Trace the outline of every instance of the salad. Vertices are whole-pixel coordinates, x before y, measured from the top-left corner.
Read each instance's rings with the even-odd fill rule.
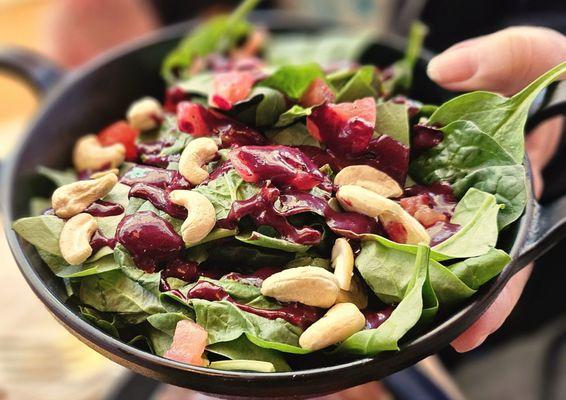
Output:
[[[32,198],[31,216],[17,220],[12,226],[22,239],[32,244],[51,271],[65,284],[69,302],[85,320],[118,339],[164,357],[190,364],[220,369],[268,372],[307,368],[313,352],[322,363],[398,350],[400,345],[458,307],[504,268],[511,258],[497,246],[499,233],[520,217],[527,201],[523,131],[530,105],[541,90],[566,71],[566,63],[553,68],[511,99],[487,92],[466,93],[436,107],[406,96],[424,35],[423,25],[413,27],[405,58],[389,66],[360,65],[355,59],[368,37],[332,38],[331,51],[320,51],[330,38],[278,37],[248,23],[245,17],[256,1],[245,1],[232,15],[218,17],[200,26],[165,59],[162,73],[168,84],[163,103],[149,97],[134,101],[120,121],[78,139],[72,152],[73,168],[63,171],[42,167],[37,170],[57,186],[50,199]]]

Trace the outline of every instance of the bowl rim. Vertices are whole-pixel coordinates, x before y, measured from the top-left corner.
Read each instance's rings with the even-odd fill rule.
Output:
[[[48,112],[51,104],[61,97],[69,89],[102,66],[115,61],[128,54],[158,43],[178,38],[184,32],[194,26],[197,21],[190,21],[170,26],[120,46],[103,54],[79,69],[65,74],[62,78],[48,94],[13,151],[2,164],[1,181],[4,188],[1,192],[0,205],[3,209],[2,218],[5,232],[10,249],[23,276],[38,298],[42,301],[57,320],[82,341],[94,346],[99,352],[125,359],[134,364],[144,363],[143,367],[153,370],[160,368],[170,369],[233,380],[249,380],[266,382],[285,381],[314,378],[331,373],[339,373],[354,367],[359,368],[373,366],[385,361],[391,361],[390,367],[396,369],[415,363],[445,346],[478,319],[494,300],[513,274],[513,263],[525,243],[530,225],[533,221],[535,206],[532,193],[532,182],[529,163],[526,156],[524,164],[526,168],[528,182],[527,203],[523,216],[512,224],[519,225],[510,253],[512,260],[497,277],[488,283],[463,307],[417,337],[402,344],[399,351],[381,353],[373,357],[365,357],[334,365],[288,372],[263,373],[242,371],[227,371],[195,366],[164,358],[136,348],[113,337],[85,321],[51,291],[35,271],[23,248],[19,238],[11,228],[13,220],[11,193],[16,181],[16,163],[31,140],[30,132],[38,126]],[[382,35],[383,38],[398,41],[399,37],[395,35]],[[268,12],[255,13],[262,16],[257,20],[264,21]],[[306,21],[322,21],[315,18],[306,18]],[[425,60],[430,58],[430,52],[425,52]]]

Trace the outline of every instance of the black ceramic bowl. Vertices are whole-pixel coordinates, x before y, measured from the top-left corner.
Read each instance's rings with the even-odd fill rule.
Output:
[[[64,291],[60,280],[51,274],[31,245],[18,238],[10,228],[13,221],[29,214],[28,204],[31,197],[39,195],[48,196],[51,188],[38,178],[35,172],[38,165],[60,168],[70,165],[70,155],[74,141],[85,133],[98,131],[111,121],[121,118],[128,105],[134,100],[145,95],[160,97],[165,88],[158,72],[161,60],[193,24],[168,28],[148,38],[107,54],[77,71],[63,76],[51,63],[26,52],[6,50],[0,53],[0,68],[14,72],[27,79],[41,94],[48,92],[40,111],[17,149],[3,165],[2,196],[4,223],[10,247],[25,279],[54,316],[72,333],[89,346],[116,362],[144,375],[173,384],[224,397],[256,397],[279,398],[304,397],[333,392],[380,378],[413,364],[446,346],[477,319],[493,301],[513,274],[554,245],[566,232],[566,200],[541,209],[529,191],[529,200],[523,217],[503,233],[499,246],[512,254],[513,260],[500,275],[482,288],[471,301],[449,317],[438,322],[416,339],[404,343],[400,351],[331,366],[322,366],[284,373],[227,372],[188,365],[159,357],[127,345],[109,336],[80,318],[76,310],[64,302]],[[325,25],[321,22],[280,13],[259,13],[253,17],[276,31],[317,31]],[[425,67],[428,56],[426,52],[417,66],[413,97],[438,104],[449,96],[426,78]],[[385,37],[366,54],[367,59],[379,65],[386,65],[402,57],[403,42],[397,38]]]

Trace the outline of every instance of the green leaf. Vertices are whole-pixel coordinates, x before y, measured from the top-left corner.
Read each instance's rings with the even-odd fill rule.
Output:
[[[155,295],[136,282],[130,279],[120,270],[115,270],[110,272],[84,277],[80,282],[80,287],[79,294],[81,302],[103,312],[113,312],[120,313],[124,315],[131,314],[136,316],[136,320],[143,319],[148,315],[165,312],[165,310]]]
[[[521,163],[524,157],[524,129],[529,110],[537,95],[547,86],[566,72],[566,61],[551,69],[514,96],[509,98],[488,92],[472,92],[457,97],[441,105],[431,117],[429,121],[430,125],[439,125],[444,126],[458,120],[466,120],[472,122],[493,139],[511,156],[516,163]]]
[[[288,252],[297,253],[302,253],[307,251],[310,247],[310,246],[295,243],[282,239],[275,238],[267,236],[255,231],[253,232],[236,236],[236,239],[245,243],[253,245],[267,248],[280,250]]]
[[[51,254],[61,257],[61,253],[59,249],[59,237],[65,223],[65,221],[56,216],[48,215],[42,215],[40,216],[23,218],[19,219],[12,224],[12,228],[19,236],[39,249],[43,250]]]
[[[177,82],[174,86],[180,88],[184,92],[189,94],[198,95],[207,98],[213,90],[214,82],[214,74],[210,72],[203,72],[196,75],[192,76],[187,79]]]
[[[383,81],[383,91],[387,98],[395,94],[400,92],[404,93],[408,92],[411,87],[413,79],[413,73],[414,67],[419,58],[424,41],[428,31],[428,28],[420,22],[415,22],[411,27],[404,58],[393,64],[393,75],[390,79]]]
[[[498,203],[503,205],[498,218],[498,223],[500,230],[515,221],[522,215],[527,199],[527,187],[528,183],[525,170],[522,165],[514,165],[510,166],[498,166],[488,167],[477,170],[458,181],[453,184],[452,188],[456,196],[460,197],[467,192],[469,188],[474,188],[489,193],[494,194]]]
[[[114,187],[106,196],[102,198],[102,200],[122,205],[125,209],[128,205],[129,201],[128,195],[130,190],[130,186],[121,183],[117,183]]]
[[[237,234],[237,230],[233,230],[220,228],[214,228],[208,235],[199,242],[194,244],[185,245],[186,248],[190,248],[194,247],[210,242],[220,239],[234,236]]]
[[[350,102],[367,97],[377,97],[380,90],[380,81],[378,73],[375,66],[361,66],[354,75],[350,79],[340,90],[337,95],[336,103],[346,102]]]
[[[84,319],[108,334],[116,338],[120,338],[119,332],[117,328],[117,316],[112,314],[112,321],[109,316],[105,316],[101,313],[94,309],[87,307],[79,306],[79,310]]]
[[[398,342],[420,319],[423,309],[423,286],[427,278],[430,248],[420,245],[417,252],[414,267],[414,272],[403,299],[393,311],[390,317],[381,325],[377,329],[364,330],[356,333],[348,338],[339,347],[337,351],[372,356],[384,351],[393,350],[399,350]]]
[[[77,176],[75,171],[71,168],[63,171],[49,168],[44,166],[38,166],[37,169],[38,174],[44,176],[52,181],[58,187],[60,187],[77,181]]]
[[[234,111],[238,116],[238,120],[253,126],[260,127],[266,127],[271,126],[279,119],[281,114],[286,110],[287,106],[285,98],[282,93],[277,90],[272,89],[268,87],[255,87],[248,98],[238,103],[234,107]]]
[[[302,330],[281,319],[271,320],[241,310],[230,302],[224,301],[211,302],[198,299],[192,299],[191,304],[195,311],[196,317],[196,322],[208,332],[208,343],[212,344],[220,342],[227,342],[235,340],[245,333],[248,339],[260,347],[271,348],[282,351],[304,354],[309,352],[299,347],[298,340]]]
[[[29,205],[31,217],[32,216],[38,216],[42,215],[44,211],[50,208],[51,208],[51,199],[47,198],[37,197],[33,197],[30,201],[30,207]]]
[[[409,125],[409,121],[408,112],[406,104],[398,104],[391,101],[387,101],[378,104],[376,110],[376,120],[375,131],[380,135],[386,135],[394,139],[407,146],[410,146]]]
[[[469,287],[476,290],[501,272],[506,265],[511,261],[511,257],[503,251],[498,249],[491,249],[489,252],[481,256],[467,259],[449,266],[450,271]]]
[[[196,57],[201,56],[201,57],[216,51],[223,52],[233,48],[237,45],[240,39],[244,37],[251,31],[252,26],[244,20],[247,15],[257,4],[260,0],[246,0],[228,16],[223,15],[215,17],[200,25],[177,46],[177,48],[167,55],[162,65],[161,72],[163,77],[168,81],[172,81],[176,78],[177,72],[181,71],[181,76],[186,75],[186,71],[190,66]]]
[[[266,132],[266,135],[273,144],[277,144],[291,146],[300,146],[304,145],[320,147],[320,143],[309,133],[304,123],[299,122],[282,129],[274,129]]]
[[[411,163],[411,173],[413,177],[427,184],[442,181],[454,183],[479,169],[494,166],[514,165],[515,161],[493,138],[481,131],[477,125],[468,121],[457,121],[447,125],[441,129],[444,135],[442,142],[428,151]]]
[[[293,105],[292,107],[280,115],[274,126],[277,127],[285,127],[290,125],[294,123],[299,119],[304,118],[308,116],[312,113],[312,107],[308,107],[306,108],[299,105]]]
[[[227,172],[220,175],[220,176],[204,185],[197,186],[193,190],[203,195],[209,199],[215,208],[217,220],[226,218],[234,201],[248,199],[256,194],[259,190],[257,186],[248,182],[244,182],[240,175],[233,169]]]
[[[440,305],[443,308],[450,308],[461,303],[464,300],[472,296],[477,291],[468,286],[453,273],[453,272],[436,261],[430,260],[429,277],[432,287]]]
[[[464,258],[478,256],[486,253],[497,244],[498,232],[497,218],[500,207],[497,203],[495,196],[485,192],[472,188],[464,196],[457,205],[450,222],[462,226],[456,233],[446,240],[433,247],[435,251],[454,258]]]
[[[115,262],[114,255],[111,253],[104,256],[97,260],[91,262],[87,262],[81,265],[68,265],[60,269],[56,273],[56,275],[62,278],[77,278],[104,273],[114,270],[119,269],[119,265]]]
[[[315,63],[306,63],[308,64],[296,65],[285,65],[280,67],[269,77],[259,83],[260,86],[270,87],[283,93],[291,99],[298,100],[304,93],[315,78],[320,77],[324,77],[324,73],[319,65]]]
[[[252,360],[268,362],[272,364],[277,372],[286,372],[291,371],[291,369],[280,352],[260,347],[255,345],[246,338],[244,334],[237,339],[229,342],[221,342],[210,345],[207,348],[208,351],[225,357],[234,360]]]
[[[358,32],[353,33],[341,31],[325,31],[320,34],[294,34],[286,33],[283,35],[275,35],[271,38],[270,43],[265,50],[266,61],[270,64],[284,65],[289,64],[298,64],[308,62],[314,62],[324,65],[328,65],[334,62],[357,61],[363,52],[375,38],[375,32],[369,29],[364,32]]]
[[[137,283],[157,297],[161,294],[160,288],[161,274],[160,272],[150,273],[144,271],[138,268],[129,253],[121,244],[117,244],[114,250],[114,257],[116,263],[124,274],[130,279]]]
[[[209,368],[231,371],[249,371],[267,373],[275,372],[276,370],[273,364],[269,362],[263,361],[251,360],[247,359],[247,360],[241,359],[243,360],[230,360],[214,361],[209,364]]]

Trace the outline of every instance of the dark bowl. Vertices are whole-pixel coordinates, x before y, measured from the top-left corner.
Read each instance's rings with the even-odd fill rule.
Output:
[[[145,95],[160,97],[165,87],[158,73],[161,60],[194,23],[169,28],[105,55],[75,72],[66,74],[60,80],[58,71],[53,65],[35,55],[20,51],[8,50],[0,51],[0,68],[7,69],[27,79],[42,93],[57,81],[44,100],[43,105],[17,149],[3,165],[2,198],[4,225],[11,250],[28,284],[56,318],[80,340],[112,360],[143,375],[176,385],[223,397],[256,397],[279,398],[306,397],[333,392],[381,378],[413,364],[445,347],[476,320],[494,300],[511,276],[551,247],[565,234],[566,202],[560,201],[545,209],[537,205],[529,188],[529,199],[524,215],[501,235],[500,246],[511,253],[513,260],[499,276],[484,286],[469,302],[447,318],[440,320],[417,338],[404,343],[399,352],[390,352],[345,363],[284,373],[229,372],[193,366],[162,358],[120,342],[81,319],[76,309],[65,303],[65,293],[60,279],[54,276],[42,261],[33,246],[18,238],[10,228],[15,219],[29,215],[29,199],[34,196],[48,196],[51,189],[35,172],[39,164],[59,169],[70,165],[70,154],[74,141],[81,135],[99,130],[109,122],[121,118],[128,105],[134,100]],[[279,13],[257,13],[252,17],[278,32],[293,31],[315,32],[324,27],[327,22]],[[425,52],[417,66],[413,95],[420,100],[436,103],[444,101],[449,94],[441,90],[426,78],[425,68],[429,53]],[[383,36],[364,58],[379,65],[386,65],[402,56],[404,41],[396,37]]]

